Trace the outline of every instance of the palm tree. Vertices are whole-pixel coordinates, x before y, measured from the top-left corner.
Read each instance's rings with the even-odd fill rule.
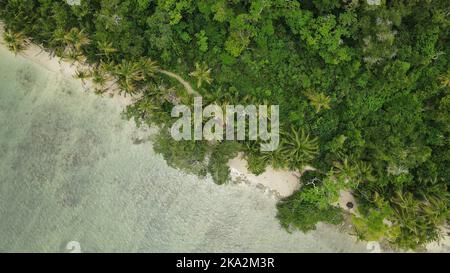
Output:
[[[91,75],[87,72],[86,71],[77,69],[77,71],[75,73],[74,78],[79,79],[81,80],[83,84],[85,84],[85,80],[91,77]]]
[[[145,79],[144,72],[143,73],[140,63],[123,60],[120,64],[116,66],[114,73],[118,78],[118,84],[122,91],[123,91],[127,94],[132,94],[136,93],[137,89],[136,83]]]
[[[401,227],[401,233],[396,242],[405,248],[413,248],[431,241],[438,239],[441,234],[439,227],[446,223],[448,215],[448,204],[449,196],[444,183],[441,188],[436,182],[430,180],[424,184],[431,187],[429,191],[424,188],[423,191],[406,192],[398,191],[395,196],[391,200],[391,204],[394,210],[395,219]],[[424,181],[419,181],[420,184]]]
[[[219,88],[213,91],[209,92],[204,95],[204,101],[206,101],[210,104],[216,104],[222,108],[225,113],[225,111],[227,106],[230,105],[247,105],[252,104],[256,105],[257,104],[250,95],[242,95],[238,92],[233,90],[229,90],[229,92],[224,92],[220,86]]]
[[[90,40],[88,36],[84,33],[84,30],[80,30],[77,28],[72,28],[68,33],[64,35],[64,40],[67,45],[72,46],[78,51],[80,51],[82,47],[90,44]]]
[[[181,103],[180,99],[177,95],[176,89],[173,87],[169,87],[166,85],[162,83],[163,84],[151,84],[147,86],[144,90],[144,96],[148,98],[148,101],[151,101],[153,104],[161,106],[164,102],[169,102],[175,105]]]
[[[130,61],[123,60],[120,64],[116,66],[115,72],[118,77],[121,78],[127,82],[131,82],[144,80],[144,74],[140,67],[139,63],[134,63]]]
[[[141,61],[141,66],[143,70],[143,73],[146,79],[150,79],[151,78],[159,71],[159,67],[156,61],[154,61],[149,58]]]
[[[100,62],[98,66],[98,68],[101,72],[105,74],[108,73],[114,73],[115,69],[116,71],[116,66],[114,62],[112,62],[112,61],[108,63],[103,61],[104,60],[100,60]]]
[[[51,36],[48,41],[49,43],[49,47],[52,48],[58,48],[58,50],[64,50],[62,49],[66,47],[65,39],[64,38],[67,33],[67,32],[64,28],[58,27],[51,33]]]
[[[64,60],[72,63],[72,65],[76,63],[76,62],[80,63],[84,63],[86,61],[86,57],[81,53],[72,49],[70,49],[63,53],[63,54],[61,58]]]
[[[330,97],[327,96],[323,93],[317,93],[313,91],[311,91],[306,94],[306,97],[310,100],[310,104],[315,108],[316,112],[317,113],[318,113],[323,109],[331,109],[330,104],[331,102]]]
[[[94,68],[92,72],[92,81],[96,87],[98,87],[103,88],[106,84],[109,79],[109,77],[105,74],[104,74],[102,70],[98,68]]]
[[[350,180],[354,180],[357,178],[358,174],[358,170],[356,166],[351,164],[347,158],[345,158],[342,162],[340,161],[333,162],[334,168],[336,173],[343,176],[346,179]]]
[[[112,42],[98,42],[97,44],[98,48],[102,53],[97,55],[103,55],[108,56],[113,53],[116,53],[118,51],[115,47],[114,49]]]
[[[164,84],[159,84],[156,88],[153,92],[153,93],[158,100],[156,102],[160,104],[166,101],[174,105],[180,104],[181,100],[177,95],[176,89],[173,86],[169,87]]]
[[[136,93],[137,92],[137,88],[134,82],[131,82],[124,80],[119,79],[117,83],[118,83],[119,89],[119,93],[120,95],[123,91],[124,92],[126,96],[126,94],[130,94],[132,95]]]
[[[373,170],[371,165],[363,161],[348,160],[350,159],[345,158],[341,161],[333,162],[334,171],[338,177],[344,178],[346,183],[351,183],[352,187],[356,187],[360,183],[369,181],[373,183],[376,179],[372,174]]]
[[[27,47],[28,43],[23,33],[21,32],[14,32],[10,30],[4,32],[3,37],[4,40],[6,44],[7,48],[15,54],[19,53],[25,49]]]
[[[189,75],[196,78],[197,80],[197,88],[201,88],[203,82],[208,82],[206,83],[211,84],[212,82],[211,73],[211,69],[205,64],[201,65],[198,63],[196,63],[195,66],[196,67],[195,71],[191,72]]]
[[[307,134],[305,133],[303,129],[297,130],[292,127],[290,133],[282,133],[282,140],[280,150],[280,155],[287,161],[287,165],[292,169],[296,169],[300,167],[309,161],[315,158],[319,150],[317,138],[312,138]]]
[[[281,169],[285,167],[286,167],[285,160],[281,152],[281,149],[278,148],[273,151],[263,152],[261,152],[261,157],[264,162],[268,162],[273,168],[277,169]]]

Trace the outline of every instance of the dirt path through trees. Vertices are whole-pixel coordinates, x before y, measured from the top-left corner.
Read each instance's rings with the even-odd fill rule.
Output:
[[[181,83],[185,88],[187,92],[189,95],[200,96],[200,94],[196,91],[194,90],[190,84],[190,83],[185,80],[180,76],[172,72],[164,70],[159,70],[159,72],[175,79]]]

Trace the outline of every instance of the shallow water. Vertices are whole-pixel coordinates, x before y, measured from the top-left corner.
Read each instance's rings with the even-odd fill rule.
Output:
[[[0,47],[0,252],[63,252],[68,242],[75,241],[80,242],[82,252],[182,252],[238,252],[334,252],[365,251],[365,244],[356,243],[350,236],[340,233],[333,227],[320,225],[317,231],[306,234],[299,233],[289,234],[281,229],[276,219],[275,200],[261,191],[244,185],[217,186],[208,179],[199,179],[170,168],[161,157],[153,152],[150,143],[137,145],[133,143],[133,138],[144,133],[137,130],[132,123],[119,118],[122,108],[114,99],[102,98],[86,93],[79,82],[56,73],[50,72],[20,57],[15,57]]]

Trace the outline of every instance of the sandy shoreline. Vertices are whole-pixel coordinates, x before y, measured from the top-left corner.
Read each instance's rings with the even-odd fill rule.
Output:
[[[56,56],[52,56],[41,47],[33,43],[29,43],[26,49],[18,54],[19,55],[51,72],[59,73],[64,76],[74,78],[74,76],[78,70],[89,70],[90,68],[88,65],[76,63],[71,63],[64,61]],[[132,103],[132,98],[123,96],[115,95],[116,101],[122,106],[128,105]],[[95,90],[93,82],[89,78],[82,84],[85,90]],[[0,46],[8,50],[5,45],[2,37],[4,32],[4,26],[0,21]],[[108,83],[110,87],[109,88],[107,94],[115,94],[116,88],[114,84]]]
[[[276,170],[269,166],[263,174],[257,176],[248,171],[247,162],[240,155],[228,162],[231,172],[231,176],[234,183],[246,184],[272,194],[278,198],[287,197],[300,188],[300,183],[299,178],[301,173],[283,170]],[[60,73],[67,77],[73,77],[78,69],[87,69],[89,66],[77,64],[71,64],[51,55],[36,44],[30,44],[27,49],[20,53],[19,55],[48,70],[56,73]],[[450,237],[446,235],[440,243],[431,243],[425,248],[430,252],[446,252],[450,251]],[[115,101],[123,107],[133,102],[131,97],[126,97],[115,94]],[[6,50],[2,37],[4,31],[2,23],[0,21],[0,46]],[[340,194],[343,200],[354,200],[347,191]],[[86,81],[85,88],[90,90],[94,86],[91,81]],[[109,94],[116,90],[112,85]],[[344,206],[345,202],[341,202],[340,206]]]
[[[300,183],[299,178],[301,174],[299,172],[295,172],[284,170],[276,170],[269,166],[267,168],[265,172],[257,176],[249,171],[247,167],[247,161],[244,159],[242,153],[239,156],[233,159],[228,162],[231,172],[232,181],[243,182],[255,186],[260,189],[268,191],[278,197],[287,197],[300,188]]]
[[[246,183],[261,189],[267,190],[278,197],[285,197],[290,195],[299,188],[299,173],[295,172],[275,170],[270,167],[261,175],[257,176],[248,171],[246,161],[238,157],[229,162],[232,178],[234,183],[246,182]],[[72,64],[51,55],[36,44],[30,43],[24,51],[18,54],[21,56],[50,71],[61,74],[67,77],[73,77],[76,73],[78,69],[82,70],[89,69],[89,66],[76,63]],[[130,96],[126,97],[117,94],[116,87],[112,84],[107,93],[114,94],[115,101],[123,107],[132,103],[132,99]],[[94,90],[94,85],[90,80],[86,80],[83,88]],[[0,37],[2,37],[4,30],[2,23],[0,21]],[[2,38],[0,38],[0,45],[7,50]]]

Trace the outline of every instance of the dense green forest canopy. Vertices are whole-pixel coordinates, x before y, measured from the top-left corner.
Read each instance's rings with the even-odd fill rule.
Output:
[[[101,87],[111,75],[124,93],[136,96],[136,103],[127,109],[126,115],[140,123],[156,124],[164,128],[171,122],[170,113],[172,103],[187,102],[191,99],[176,82],[157,72],[162,69],[176,72],[192,83],[206,100],[221,104],[279,104],[282,142],[278,150],[270,153],[260,153],[258,144],[250,141],[235,143],[183,142],[175,143],[163,129],[155,144],[155,149],[163,154],[170,164],[201,175],[211,174],[218,184],[226,183],[230,176],[225,163],[239,151],[245,152],[251,171],[261,173],[269,164],[279,168],[301,169],[309,164],[318,170],[307,173],[302,179],[306,186],[278,204],[279,218],[283,227],[289,230],[310,230],[318,220],[335,224],[342,221],[341,211],[331,206],[341,189],[351,189],[358,199],[360,215],[352,217],[356,233],[362,240],[386,240],[403,248],[416,248],[442,236],[440,229],[449,219],[450,143],[450,106],[449,27],[450,13],[448,0],[194,0],[81,0],[80,5],[69,5],[65,0],[1,0],[0,17],[7,29],[5,37],[11,49],[19,51],[25,36],[65,59],[92,64],[93,71],[77,73],[79,78],[92,77]]]

